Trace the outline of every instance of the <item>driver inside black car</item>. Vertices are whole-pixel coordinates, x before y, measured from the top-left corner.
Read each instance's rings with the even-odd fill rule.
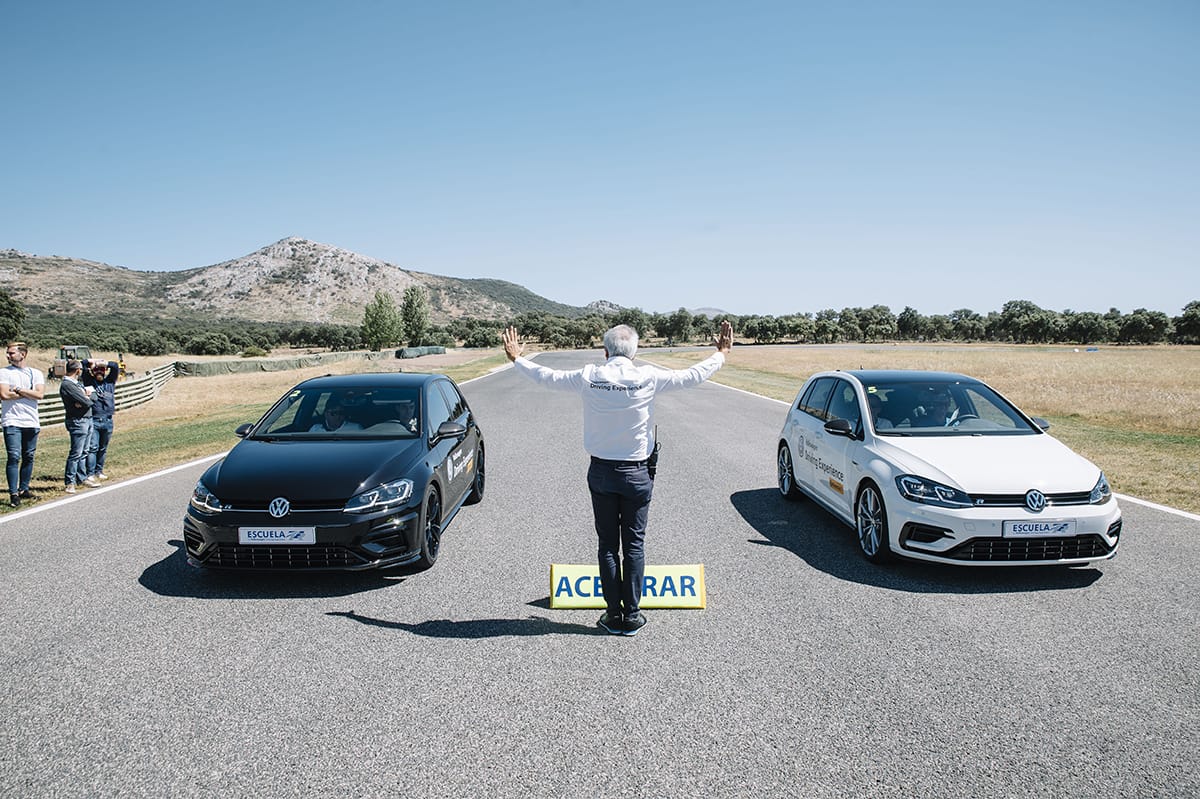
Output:
[[[355,422],[346,420],[344,407],[339,403],[330,401],[325,407],[322,421],[310,426],[310,432],[330,432],[339,431],[362,430],[361,425]]]

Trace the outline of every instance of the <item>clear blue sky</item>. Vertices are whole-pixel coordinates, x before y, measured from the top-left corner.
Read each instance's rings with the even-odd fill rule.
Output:
[[[0,0],[0,182],[0,248],[91,259],[139,270],[172,270],[217,264],[291,235],[335,245],[421,272],[511,280],[556,301],[580,305],[599,298],[656,312],[707,306],[738,313],[778,314],[878,304],[930,314],[966,308],[985,313],[1018,298],[1055,310],[1156,309],[1175,316],[1200,290],[1200,1],[980,2],[662,2],[655,0],[456,2],[35,2]]]

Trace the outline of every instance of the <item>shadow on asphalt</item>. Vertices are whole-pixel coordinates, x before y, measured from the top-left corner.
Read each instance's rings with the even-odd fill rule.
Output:
[[[566,634],[585,635],[608,634],[597,627],[571,623],[558,622],[542,617],[533,616],[523,619],[485,619],[460,621],[446,620],[429,620],[416,623],[399,622],[373,618],[349,611],[345,612],[329,612],[325,615],[343,617],[366,625],[399,630],[422,636],[436,638],[479,639],[496,637],[556,635]]]
[[[795,503],[784,500],[776,488],[737,492],[731,495],[731,503],[738,512],[767,541],[749,540],[751,545],[780,547],[795,554],[813,568],[847,581],[912,593],[1003,593],[1081,588],[1095,583],[1104,574],[1096,567],[1076,568],[1053,566],[1025,567],[999,566],[957,566],[896,560],[880,566],[869,562],[860,555],[853,531],[808,498]]]
[[[146,568],[138,581],[146,589],[163,596],[203,599],[274,599],[339,597],[395,586],[418,570],[397,568],[362,572],[237,572],[202,569],[188,565],[183,540],[170,540],[170,544],[176,547],[176,551],[162,560]]]

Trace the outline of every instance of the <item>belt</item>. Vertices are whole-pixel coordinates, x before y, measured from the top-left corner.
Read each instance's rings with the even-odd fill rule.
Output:
[[[637,460],[619,460],[603,459],[592,455],[591,461],[598,464],[614,466],[641,466],[647,463],[647,459]]]

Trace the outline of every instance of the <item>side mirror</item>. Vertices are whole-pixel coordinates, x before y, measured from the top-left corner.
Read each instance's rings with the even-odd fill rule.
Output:
[[[1042,418],[1038,417],[1031,417],[1031,419],[1038,427],[1044,431],[1048,431],[1051,425],[1048,421]]]
[[[824,427],[825,431],[831,434],[849,437],[853,437],[854,433],[854,428],[848,420],[836,418],[825,423]]]
[[[253,423],[244,423],[235,429],[235,435],[240,438],[245,438],[253,427]]]
[[[450,421],[446,421],[441,424],[430,442],[432,444],[446,438],[457,438],[465,435],[467,431],[466,426],[462,423]]]

